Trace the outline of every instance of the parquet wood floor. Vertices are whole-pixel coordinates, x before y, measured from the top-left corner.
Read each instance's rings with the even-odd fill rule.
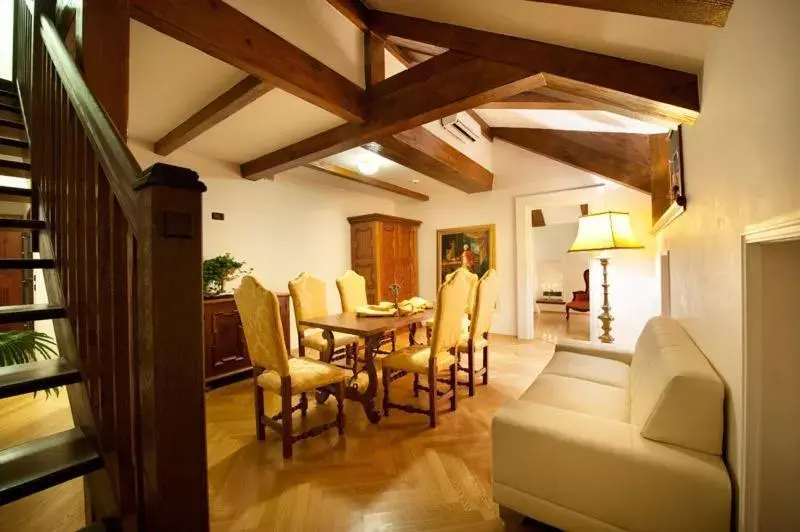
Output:
[[[480,386],[472,399],[461,387],[457,413],[443,412],[437,429],[429,429],[426,416],[394,411],[377,426],[368,423],[359,405],[347,402],[347,435],[342,440],[334,432],[295,444],[293,460],[283,462],[278,436],[268,430],[266,442],[255,440],[251,381],[242,381],[210,391],[207,395],[207,426],[211,527],[213,531],[271,530],[285,532],[387,531],[482,532],[505,530],[492,500],[490,484],[490,425],[493,412],[508,399],[518,396],[530,384],[552,355],[553,344],[561,336],[588,339],[588,317],[576,315],[567,328],[561,315],[544,314],[537,317],[537,340],[525,342],[494,335],[489,386]],[[82,481],[77,480],[0,508],[0,531],[76,531],[83,523]],[[28,396],[0,401],[0,447],[71,427],[66,397],[55,399]],[[328,404],[310,409],[306,425],[332,419],[336,412],[331,399]],[[393,383],[393,399],[412,401],[410,376]],[[524,531],[543,531],[548,527],[531,523],[523,526]]]

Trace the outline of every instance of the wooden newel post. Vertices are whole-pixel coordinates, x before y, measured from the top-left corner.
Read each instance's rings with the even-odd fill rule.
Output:
[[[137,296],[138,334],[139,402],[141,497],[145,530],[208,530],[208,509],[203,360],[202,271],[202,245],[201,194],[206,190],[197,173],[187,169],[158,163],[144,171],[136,186],[141,216],[136,268],[138,277]]]

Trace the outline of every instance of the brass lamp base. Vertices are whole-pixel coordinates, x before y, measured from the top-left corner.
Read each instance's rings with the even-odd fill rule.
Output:
[[[607,268],[609,260],[608,258],[601,258],[600,260],[603,270],[603,303],[602,308],[603,312],[598,317],[602,324],[603,334],[598,337],[601,342],[610,344],[614,342],[614,338],[610,335],[611,329],[611,323],[614,319],[610,313],[610,307],[608,297],[608,290],[609,286],[607,278]]]

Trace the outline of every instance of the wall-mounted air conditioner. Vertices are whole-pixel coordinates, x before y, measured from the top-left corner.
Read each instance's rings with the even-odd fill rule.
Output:
[[[470,143],[475,142],[480,138],[480,127],[478,123],[467,114],[463,112],[443,118],[440,121],[443,128],[464,142]]]

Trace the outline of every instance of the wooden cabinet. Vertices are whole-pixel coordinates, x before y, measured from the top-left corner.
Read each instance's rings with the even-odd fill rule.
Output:
[[[375,303],[382,300],[391,301],[393,297],[389,289],[390,284],[397,283],[400,287],[399,300],[419,295],[417,232],[421,222],[382,214],[369,214],[347,218],[351,225],[351,268],[366,279],[368,302]]]
[[[232,296],[224,296],[204,300],[204,334],[205,356],[205,381],[209,382],[219,378],[237,373],[248,371],[251,367],[244,334],[235,302]],[[287,351],[290,351],[289,320],[289,293],[277,293]]]

